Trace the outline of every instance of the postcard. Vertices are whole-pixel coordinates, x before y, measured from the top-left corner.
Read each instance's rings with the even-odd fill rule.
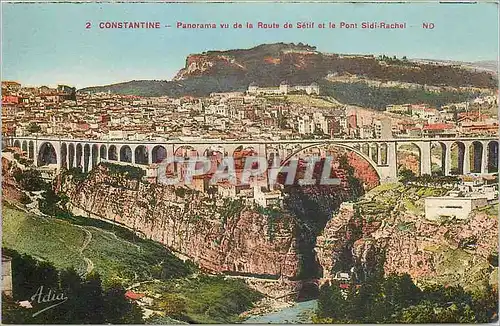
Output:
[[[499,133],[498,118],[499,2],[183,2],[54,2],[6,1],[2,5],[2,324],[201,324],[498,323],[498,191]]]

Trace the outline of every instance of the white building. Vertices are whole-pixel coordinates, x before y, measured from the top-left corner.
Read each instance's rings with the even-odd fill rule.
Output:
[[[281,206],[283,197],[281,191],[277,190],[269,190],[265,187],[261,187],[260,185],[254,185],[254,192],[253,196],[254,198],[254,202],[264,208],[271,206]]]
[[[250,84],[247,90],[248,94],[267,95],[287,95],[288,93],[295,92],[303,91],[309,95],[314,94],[319,95],[319,86],[315,83],[308,85],[303,85],[289,86],[286,82],[282,82],[278,87],[259,87],[254,83]]]
[[[299,117],[298,118],[298,132],[301,134],[310,134],[314,133],[315,129],[315,124],[313,119],[311,119],[308,115],[304,115]]]
[[[429,220],[438,220],[442,217],[450,217],[463,220],[468,219],[469,215],[474,209],[485,206],[489,203],[486,196],[457,197],[451,196],[443,196],[441,197],[429,197],[425,198],[425,217]]]

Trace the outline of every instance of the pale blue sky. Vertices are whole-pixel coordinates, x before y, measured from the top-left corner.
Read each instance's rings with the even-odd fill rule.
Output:
[[[80,87],[140,79],[171,79],[184,64],[187,55],[208,50],[247,48],[263,43],[284,42],[301,42],[316,46],[321,52],[383,54],[421,58],[446,59],[467,61],[498,60],[498,8],[496,4],[450,4],[428,3],[399,4],[265,3],[189,3],[179,4],[157,3],[141,3],[131,4],[117,3],[97,4],[91,3],[27,4],[3,3],[2,80],[16,80],[24,84],[33,85],[64,83]],[[357,22],[370,21],[407,22],[407,30],[330,29],[286,30],[233,29],[197,30],[182,30],[174,28],[177,21],[197,23],[216,22],[261,22],[295,23],[301,21],[328,22]],[[102,21],[160,21],[162,25],[171,24],[172,28],[162,28],[158,30],[101,30],[96,25]],[[432,31],[421,28],[422,22],[433,22],[436,26]],[[87,21],[94,23],[92,29],[84,29]]]

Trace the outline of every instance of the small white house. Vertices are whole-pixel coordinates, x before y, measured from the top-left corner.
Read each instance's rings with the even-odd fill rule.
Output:
[[[453,217],[459,219],[465,220],[474,209],[485,206],[489,203],[486,196],[457,197],[451,196],[445,196],[441,197],[429,197],[425,198],[425,217],[429,220],[437,220],[441,217]]]

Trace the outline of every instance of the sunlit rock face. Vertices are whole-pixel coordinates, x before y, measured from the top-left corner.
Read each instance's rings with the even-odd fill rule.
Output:
[[[378,268],[382,268],[386,275],[394,273],[399,274],[407,273],[420,285],[431,284],[460,285],[469,290],[473,290],[496,282],[497,267],[493,266],[498,244],[498,220],[495,215],[496,209],[473,212],[467,221],[451,221],[438,223],[426,220],[423,215],[424,199],[428,191],[437,192],[447,192],[443,189],[396,185],[384,190],[366,194],[355,204],[343,204],[335,215],[328,222],[323,231],[317,238],[315,249],[325,279],[332,278],[339,271],[349,271],[354,265],[357,273],[363,275],[372,273]]]
[[[284,188],[287,194],[282,208],[274,213],[251,204],[245,204],[241,201],[183,188],[149,183],[134,179],[115,173],[105,166],[101,164],[84,179],[78,179],[66,173],[61,175],[57,183],[58,191],[67,195],[70,200],[69,208],[75,214],[97,218],[121,224],[190,258],[202,268],[216,272],[229,272],[256,275],[269,275],[294,279],[306,279],[320,276],[314,249],[316,238],[339,205],[351,196],[349,187],[344,181],[342,186],[335,187],[319,186]]]

